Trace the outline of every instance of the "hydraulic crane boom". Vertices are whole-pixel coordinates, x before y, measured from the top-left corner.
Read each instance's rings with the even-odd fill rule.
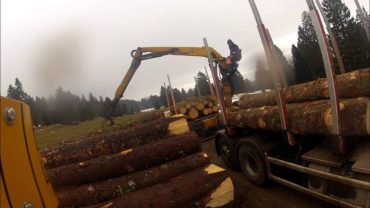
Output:
[[[115,109],[119,101],[126,89],[129,83],[137,69],[140,65],[142,60],[152,59],[153,58],[157,58],[166,55],[174,55],[193,56],[204,57],[208,58],[208,54],[207,50],[203,47],[146,47],[142,48],[138,47],[137,49],[132,51],[131,55],[133,59],[130,66],[123,79],[116,90],[115,95],[110,113],[109,112],[108,119],[112,120],[112,116]],[[209,48],[213,61],[217,64],[220,60],[221,61],[225,60],[225,58],[212,48]]]

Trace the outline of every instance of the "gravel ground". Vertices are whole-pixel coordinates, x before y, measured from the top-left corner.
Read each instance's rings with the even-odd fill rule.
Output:
[[[301,208],[334,208],[332,205],[301,193],[289,188],[279,184],[271,182],[267,187],[259,187],[249,183],[242,173],[241,171],[235,171],[228,169],[223,162],[221,157],[217,156],[214,145],[214,140],[208,140],[210,141],[203,142],[202,145],[203,150],[211,157],[211,162],[217,165],[226,169],[231,177],[234,185],[235,193],[235,207],[240,208]]]

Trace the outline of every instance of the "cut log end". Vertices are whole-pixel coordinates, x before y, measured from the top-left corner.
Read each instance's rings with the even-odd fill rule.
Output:
[[[179,111],[181,114],[186,114],[187,111],[186,107],[181,107],[180,106]]]
[[[185,118],[178,120],[171,123],[169,125],[168,129],[170,133],[170,135],[182,135],[190,132],[190,130],[188,124],[188,123]]]
[[[191,119],[195,119],[199,117],[199,113],[198,110],[194,109],[196,108],[191,108],[188,113],[188,114]]]

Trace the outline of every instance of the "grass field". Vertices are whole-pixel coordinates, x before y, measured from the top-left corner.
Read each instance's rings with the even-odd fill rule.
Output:
[[[66,139],[75,138],[89,133],[98,131],[104,128],[113,128],[115,127],[104,127],[106,123],[105,123],[103,118],[96,118],[92,120],[85,121],[75,125],[63,125],[59,124],[41,127],[36,128],[35,131],[36,140],[40,148],[58,143]],[[115,118],[115,122],[116,126],[121,125],[125,125],[134,122],[138,120],[141,114],[136,114],[132,115],[127,115]]]

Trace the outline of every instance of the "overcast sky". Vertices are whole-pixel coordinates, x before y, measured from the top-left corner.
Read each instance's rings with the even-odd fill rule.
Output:
[[[1,0],[1,95],[6,95],[6,90],[16,77],[20,78],[26,91],[33,96],[50,96],[58,86],[79,95],[91,92],[96,96],[113,97],[115,91],[131,62],[130,51],[138,47],[167,46],[184,46],[203,47],[202,37],[206,37],[209,44],[224,56],[229,54],[226,40],[230,38],[242,48],[243,56],[239,69],[243,76],[249,79],[254,79],[255,57],[262,52],[262,47],[248,0],[203,0],[138,0],[132,1],[98,0]],[[166,81],[166,74],[170,75],[173,87],[186,89],[195,85],[193,76],[207,65],[207,58],[168,56],[142,62],[125,93],[124,98],[138,99],[151,94],[158,94],[160,86]],[[269,30],[276,45],[281,48],[286,55],[290,56],[291,45],[296,43],[298,26],[301,19],[301,13],[307,9],[306,0],[255,0],[263,21]],[[344,0],[354,17],[355,13],[354,0]],[[358,0],[368,10],[370,0]]]

